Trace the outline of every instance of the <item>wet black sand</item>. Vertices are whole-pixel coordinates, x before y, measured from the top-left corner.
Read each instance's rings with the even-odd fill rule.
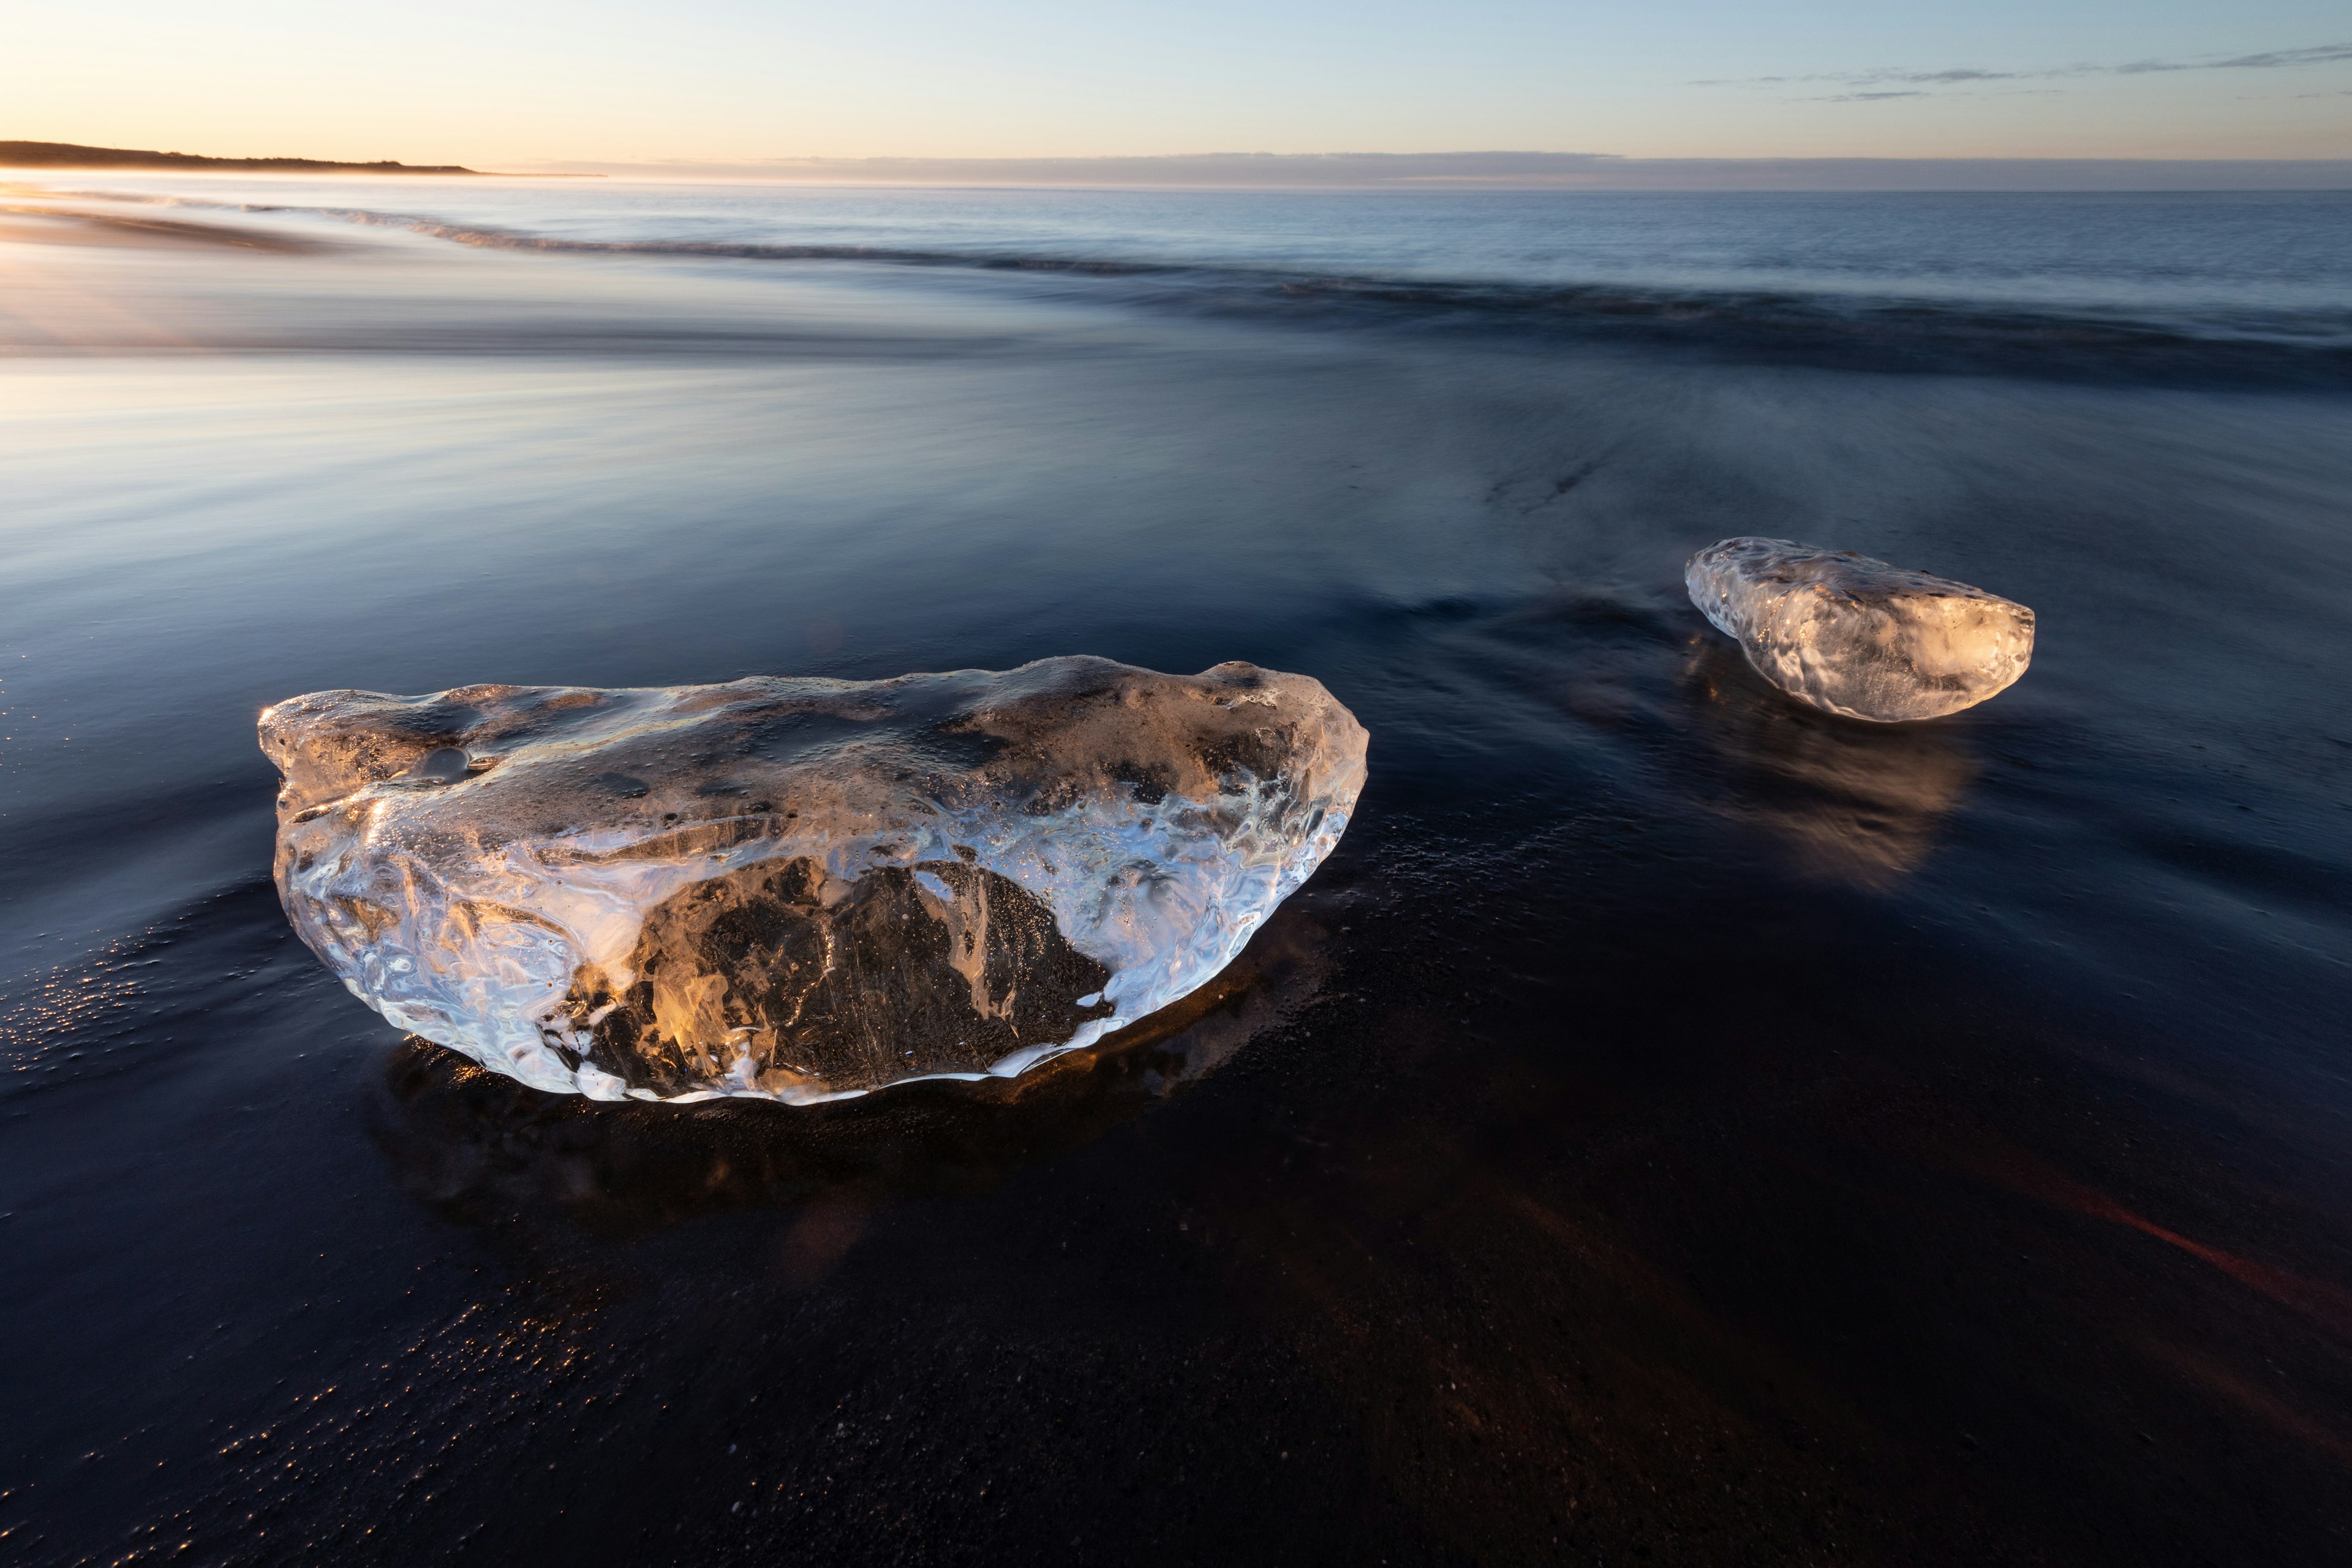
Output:
[[[1780,370],[1628,353],[1249,333],[1090,317],[1063,336],[1010,294],[923,349],[886,297],[848,348],[761,364],[532,358],[478,369],[384,357],[33,367],[52,400],[11,417],[21,571],[9,591],[5,887],[14,906],[0,1163],[12,1362],[0,1447],[0,1544],[21,1562],[2334,1562],[2352,1511],[2352,1206],[2343,1044],[2351,409],[2336,395]],[[1002,1089],[916,1088],[823,1110],[600,1108],[534,1094],[391,1031],[335,987],[289,934],[267,881],[268,770],[249,744],[255,709],[309,686],[714,679],[758,668],[870,676],[1083,649],[1182,670],[1236,656],[1318,674],[1372,730],[1372,784],[1340,850],[1212,994],[1137,1037]],[[1857,548],[1978,581],[2042,612],[2036,669],[1994,705],[1904,731],[1848,725],[1780,703],[1679,602],[1683,555],[1726,532],[1828,532]]]

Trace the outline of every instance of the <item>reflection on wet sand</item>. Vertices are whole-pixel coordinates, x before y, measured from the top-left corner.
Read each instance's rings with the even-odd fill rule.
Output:
[[[492,1220],[520,1208],[558,1206],[592,1229],[635,1233],[710,1213],[751,1206],[808,1206],[787,1246],[805,1274],[821,1275],[855,1237],[857,1214],[891,1199],[984,1192],[1023,1169],[1072,1151],[1217,1070],[1258,1033],[1279,1025],[1317,996],[1329,967],[1321,924],[1296,905],[1276,915],[1225,972],[1181,1002],[1085,1050],[1056,1058],[1014,1079],[916,1082],[861,1099],[792,1109],[720,1101],[681,1107],[607,1104],[533,1090],[414,1036],[394,1049],[386,1063],[375,1134],[405,1186],[417,1197],[463,1220]]]
[[[1729,817],[1754,824],[1779,839],[1808,875],[1870,889],[1888,889],[1916,869],[1934,850],[1940,824],[1962,801],[1975,776],[1975,763],[1948,726],[1938,723],[1871,725],[1811,710],[1774,691],[1748,667],[1738,650],[1719,638],[1695,639],[1685,663],[1682,681],[1706,740],[1733,770],[1709,805]]]
[[[237,226],[91,212],[54,205],[0,205],[0,243],[65,245],[88,247],[241,249],[283,254],[305,254],[336,248],[327,242]]]

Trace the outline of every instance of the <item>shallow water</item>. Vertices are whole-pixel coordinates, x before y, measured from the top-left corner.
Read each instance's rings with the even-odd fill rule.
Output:
[[[2352,1203],[2341,1005],[2352,947],[2352,554],[2346,197],[1672,198],[783,193],[105,180],[112,189],[249,205],[422,215],[429,231],[295,211],[80,200],[41,244],[0,243],[0,898],[1,1194],[11,1332],[0,1536],[24,1562],[194,1561],[1383,1559],[2326,1561],[2352,1521]],[[1372,731],[1371,783],[1340,850],[1213,991],[1136,1037],[1003,1089],[910,1089],[822,1110],[605,1108],[523,1091],[383,1026],[293,942],[267,879],[273,775],[252,743],[257,710],[295,691],[998,668],[1067,651],[1188,672],[1234,657],[1319,677]],[[1682,597],[1689,552],[1741,531],[1813,539],[1979,584],[2039,612],[2034,668],[1993,704],[1916,728],[1850,725],[1778,700]],[[845,245],[1051,266],[909,266],[837,255]],[[538,238],[738,251],[535,248]]]

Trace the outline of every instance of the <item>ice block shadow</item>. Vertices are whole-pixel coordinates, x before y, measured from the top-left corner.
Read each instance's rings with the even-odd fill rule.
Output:
[[[1294,908],[1279,912],[1226,970],[1194,994],[1086,1049],[1053,1059],[1013,1079],[909,1082],[856,1100],[794,1108],[757,1101],[711,1101],[687,1107],[600,1102],[531,1089],[415,1036],[389,1052],[375,1108],[374,1137],[411,1194],[461,1223],[489,1223],[522,1209],[559,1209],[591,1230],[634,1235],[718,1211],[825,1202],[870,1206],[895,1200],[987,1191],[1024,1169],[1069,1152],[1213,1074],[1255,1037],[1279,1025],[1315,996],[1331,966],[1319,918]]]
[[[1777,691],[1749,666],[1735,644],[1710,635],[1695,643],[1683,667],[1682,685],[1695,728],[1726,770],[1709,778],[1708,805],[1720,814],[1767,832],[1807,875],[1869,889],[1890,888],[1917,869],[1934,851],[1945,820],[1963,803],[1978,766],[1951,720],[1888,726],[1846,720],[1806,707]]]

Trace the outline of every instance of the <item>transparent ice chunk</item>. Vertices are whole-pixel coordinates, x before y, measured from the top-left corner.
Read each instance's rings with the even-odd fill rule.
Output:
[[[1717,627],[1737,640],[1752,666],[1777,688],[1808,704],[1850,718],[1885,722],[1935,718],[1980,703],[2017,681],[2032,658],[2036,618],[2030,608],[1966,584],[1855,554],[1777,539],[1740,536],[1697,552],[1685,567],[1685,582],[1692,601]]]
[[[289,699],[261,714],[260,743],[282,773],[275,876],[295,930],[354,994],[394,1023],[535,1087],[607,1099],[698,1100],[729,1094],[808,1103],[927,1077],[1011,1076],[1150,1014],[1211,979],[1339,842],[1365,777],[1366,732],[1317,680],[1234,662],[1181,678],[1086,658],[1062,658],[1001,673],[971,670],[864,683],[760,677],[716,686],[629,689],[475,686],[414,699],[339,689]]]

